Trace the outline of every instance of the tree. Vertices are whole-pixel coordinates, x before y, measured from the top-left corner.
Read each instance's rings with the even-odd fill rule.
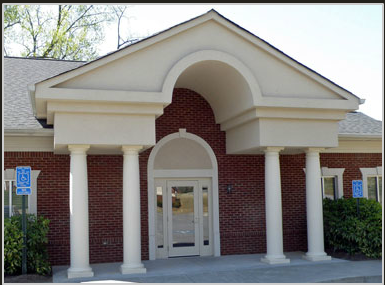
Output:
[[[4,5],[4,30],[6,30],[10,28],[15,25],[20,23],[19,16],[18,11],[19,13],[17,6],[9,5]]]
[[[117,49],[120,49],[123,45],[130,44],[139,40],[139,37],[133,37],[129,29],[125,29],[126,31],[126,35],[123,35],[121,26],[123,22],[123,20],[129,21],[129,16],[128,18],[127,12],[129,7],[126,5],[115,5],[111,7],[111,9],[115,17],[115,19],[117,23]],[[128,30],[128,35],[127,33]]]
[[[111,22],[114,18],[110,11],[108,6],[104,5],[4,5],[4,54],[9,55],[14,54],[15,50],[10,46],[16,44],[21,48],[20,55],[24,57],[35,57],[80,60],[91,60],[97,58],[97,46],[102,41],[104,33],[103,28],[104,23]]]

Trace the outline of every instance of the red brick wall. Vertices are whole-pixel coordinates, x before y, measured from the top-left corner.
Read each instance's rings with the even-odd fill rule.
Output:
[[[362,174],[359,168],[373,168],[378,166],[382,166],[382,154],[372,153],[338,153],[336,154],[326,153],[320,155],[321,167],[338,168],[345,168],[343,175],[343,179],[344,197],[348,198],[352,196],[352,180],[362,180]]]
[[[175,132],[182,128],[203,138],[212,148],[217,158],[219,177],[219,213],[221,248],[221,254],[266,253],[264,177],[264,155],[225,155],[225,134],[215,122],[213,113],[208,103],[198,93],[185,89],[175,89],[172,104],[165,108],[164,114],[156,120],[156,136],[157,142],[165,136]],[[122,156],[90,156],[86,157],[88,162],[90,239],[90,263],[109,262],[121,262],[123,257],[122,241],[123,237],[122,223]],[[7,152],[4,156],[4,168],[13,168],[19,165],[31,165],[33,170],[42,170],[38,179],[38,213],[51,219],[49,238],[49,253],[53,265],[70,264],[69,227],[69,156],[50,153]],[[280,155],[281,171],[284,251],[307,251],[306,218],[305,176],[303,169],[305,165],[305,155]],[[351,195],[351,180],[361,179],[360,167],[375,167],[382,164],[381,154],[321,154],[321,166],[332,168],[345,168],[344,177],[344,190],[347,197]],[[141,214],[142,258],[148,260],[147,172],[147,164],[151,149],[140,154]],[[227,184],[233,184],[234,189],[229,195],[226,189]]]
[[[37,182],[38,193],[37,198],[37,208],[38,214],[42,215],[50,219],[50,230],[48,235],[49,241],[48,251],[52,264],[69,264],[70,257],[69,254],[70,247],[69,238],[69,164],[70,160],[68,155],[54,155],[53,153],[41,152],[6,152],[4,155],[4,169],[11,169],[21,165],[27,165],[31,166],[32,170],[41,170]]]

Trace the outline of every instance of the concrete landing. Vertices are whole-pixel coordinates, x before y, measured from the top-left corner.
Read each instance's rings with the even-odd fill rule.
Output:
[[[53,266],[53,283],[77,283],[81,282],[112,283],[130,282],[139,283],[307,283],[322,282],[331,283],[335,282],[342,283],[368,282],[373,283],[382,283],[382,260],[358,261],[350,261],[332,258],[332,260],[313,262],[302,259],[303,252],[290,252],[285,254],[290,260],[290,264],[280,264],[270,265],[260,261],[264,254],[237,255],[230,255],[218,257],[195,257],[173,258],[151,261],[142,261],[147,270],[146,274],[137,274],[121,275],[120,270],[121,263],[90,264],[94,273],[94,277],[68,279],[66,275],[67,266]]]

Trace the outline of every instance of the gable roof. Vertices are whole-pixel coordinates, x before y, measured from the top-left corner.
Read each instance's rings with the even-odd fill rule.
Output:
[[[28,92],[28,85],[32,84],[58,74],[72,70],[86,64],[86,62],[45,59],[10,57],[4,57],[4,80],[3,84],[4,90],[4,110],[3,121],[5,130],[35,130],[51,127],[44,124],[44,120],[38,120],[33,116],[31,104]],[[339,122],[339,135],[345,135],[382,136],[382,122],[374,119],[360,112],[352,112],[347,114],[346,119]]]
[[[44,126],[44,121],[39,121],[34,117],[28,91],[28,85],[36,83],[50,77],[73,69],[83,65],[86,62],[29,58],[8,57],[4,57],[4,80],[3,84],[4,92],[4,112],[3,117],[4,125],[4,129],[42,129]]]
[[[277,57],[296,68],[299,72],[305,72],[315,80],[322,84],[329,84],[332,88],[336,88],[349,96],[353,96],[359,100],[361,105],[361,100],[358,96],[338,85],[332,81],[299,62],[264,40],[220,14],[216,10],[212,9],[203,14],[181,23],[164,30],[112,52],[106,54],[75,69],[79,69],[70,75],[68,74],[64,76],[62,81],[58,79],[54,79],[53,84],[54,85],[72,78],[97,68],[107,63],[118,59],[130,53],[151,45],[197,25],[209,20],[213,19],[221,23],[250,41],[250,40],[257,41],[260,48]],[[44,81],[57,77],[69,72],[63,72],[63,74],[59,74],[48,78]],[[346,95],[342,96],[346,98]]]

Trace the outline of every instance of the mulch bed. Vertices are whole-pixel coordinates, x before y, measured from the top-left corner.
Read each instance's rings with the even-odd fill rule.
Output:
[[[4,278],[4,282],[7,283],[52,283],[52,276],[44,276],[36,274],[26,274],[24,275],[15,275],[17,276],[5,275]]]
[[[356,261],[375,260],[382,259],[380,258],[372,258],[368,257],[361,253],[358,253],[352,256],[345,252],[341,252],[341,251],[334,252],[331,250],[326,250],[327,255],[328,255],[334,258],[347,260]]]

